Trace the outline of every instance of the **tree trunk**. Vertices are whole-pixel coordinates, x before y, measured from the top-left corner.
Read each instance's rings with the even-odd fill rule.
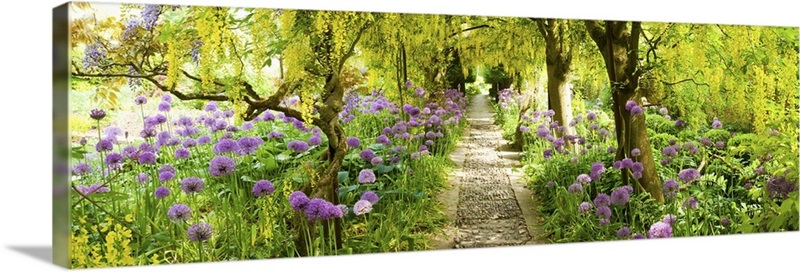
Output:
[[[603,28],[598,21],[586,21],[587,30],[597,46],[603,57],[611,85],[614,104],[612,108],[614,115],[618,149],[616,155],[616,160],[621,160],[629,156],[632,148],[639,148],[642,154],[635,159],[643,164],[644,170],[640,179],[636,180],[637,184],[648,193],[658,202],[663,203],[663,196],[654,158],[647,133],[645,115],[632,116],[625,106],[628,100],[635,101],[638,105],[642,105],[640,90],[638,84],[642,72],[638,67],[638,49],[641,26],[640,22],[633,22],[629,32],[627,22],[620,22],[606,21]],[[632,177],[626,171],[622,176],[626,185]]]
[[[569,126],[569,122],[573,119],[571,103],[571,91],[568,87],[566,78],[567,76],[566,71],[562,64],[550,64],[548,61],[547,65],[548,83],[548,96],[550,108],[555,111],[554,120],[552,121],[557,121],[559,125],[564,127],[563,133],[556,134],[560,137],[566,135],[574,135],[575,131],[574,128]]]

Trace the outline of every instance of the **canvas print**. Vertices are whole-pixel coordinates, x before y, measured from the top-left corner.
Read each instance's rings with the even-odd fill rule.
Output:
[[[625,243],[657,243],[662,239],[798,230],[798,27],[453,15],[146,4],[70,2],[61,10],[69,14],[65,27],[55,28],[54,36],[69,36],[64,58],[55,60],[68,74],[68,92],[54,102],[66,104],[68,132],[68,181],[53,190],[66,198],[54,204],[54,219],[68,223],[63,235],[54,235],[54,255],[64,255],[64,265],[74,269],[433,250],[443,250],[581,242],[639,240]]]

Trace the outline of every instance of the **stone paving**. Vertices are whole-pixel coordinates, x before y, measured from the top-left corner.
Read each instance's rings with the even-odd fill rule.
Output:
[[[517,199],[519,192],[515,190],[526,190],[520,186],[514,186],[509,175],[509,167],[499,152],[502,140],[500,129],[494,124],[493,111],[486,95],[476,95],[467,108],[469,126],[460,145],[463,153],[463,160],[457,180],[457,196],[455,218],[455,226],[452,248],[471,248],[505,246],[529,244],[532,240],[532,234],[528,223],[520,206],[520,201],[530,202],[530,199]]]

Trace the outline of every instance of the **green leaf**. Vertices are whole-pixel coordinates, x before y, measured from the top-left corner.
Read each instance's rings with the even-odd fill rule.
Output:
[[[338,172],[338,181],[340,184],[343,183],[349,179],[349,172],[347,171],[342,171]]]

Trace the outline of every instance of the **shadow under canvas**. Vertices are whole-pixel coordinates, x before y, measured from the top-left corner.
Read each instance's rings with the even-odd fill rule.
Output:
[[[48,263],[52,263],[52,246],[8,246],[9,249],[16,251],[34,258]]]

